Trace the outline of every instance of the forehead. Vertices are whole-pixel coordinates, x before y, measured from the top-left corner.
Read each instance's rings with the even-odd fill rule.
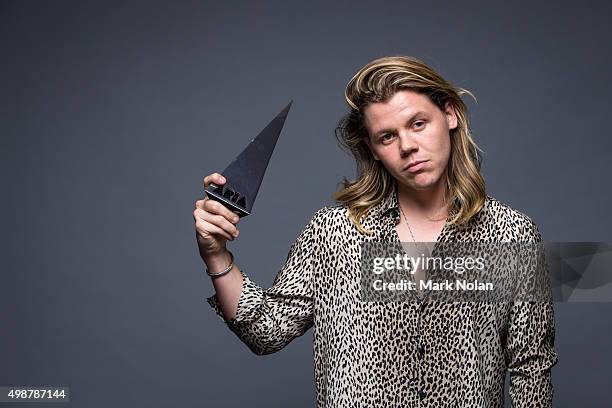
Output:
[[[381,126],[390,125],[397,121],[401,121],[420,111],[433,114],[438,109],[427,96],[410,90],[400,90],[394,94],[387,101],[372,103],[364,108],[364,115],[367,125],[376,127]]]

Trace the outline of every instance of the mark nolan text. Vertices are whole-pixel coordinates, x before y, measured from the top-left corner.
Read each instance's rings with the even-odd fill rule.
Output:
[[[420,290],[442,291],[449,290],[458,290],[475,291],[494,290],[493,282],[483,282],[476,280],[472,281],[464,280],[448,281],[450,280],[438,281],[425,280],[420,282]],[[412,281],[403,279],[398,282],[388,282],[381,280],[375,280],[373,283],[374,290],[381,291],[396,291],[415,290],[417,285]]]

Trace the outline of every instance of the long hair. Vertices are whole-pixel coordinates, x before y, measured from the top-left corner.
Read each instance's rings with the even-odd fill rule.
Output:
[[[476,100],[475,96],[466,89],[455,87],[449,83],[436,72],[419,59],[407,56],[390,56],[371,61],[355,74],[346,86],[345,97],[351,111],[341,119],[336,130],[336,136],[340,145],[354,156],[357,166],[357,179],[351,182],[344,178],[342,182],[342,188],[333,195],[334,199],[348,208],[348,214],[350,219],[363,234],[372,234],[362,226],[362,218],[392,191],[395,181],[379,160],[375,160],[365,141],[369,135],[364,123],[363,109],[371,103],[388,101],[398,90],[410,90],[427,96],[443,113],[447,102],[451,103],[455,110],[458,122],[457,127],[450,131],[451,151],[446,174],[447,195],[450,216],[449,223],[462,227],[483,207],[486,199],[485,182],[480,172],[481,164],[480,149],[474,141],[470,130],[467,107],[461,98],[462,94],[468,94]]]

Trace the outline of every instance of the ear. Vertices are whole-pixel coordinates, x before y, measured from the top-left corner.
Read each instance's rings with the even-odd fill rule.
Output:
[[[364,138],[364,141],[368,147],[375,160],[379,161],[380,159],[380,158],[375,152],[373,148],[371,142],[370,137],[369,135]]]
[[[453,105],[450,101],[446,103],[445,109],[445,113],[449,130],[451,130],[457,128],[458,122],[457,116]]]

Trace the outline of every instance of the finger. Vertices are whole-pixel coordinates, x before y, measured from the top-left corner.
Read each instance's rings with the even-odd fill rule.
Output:
[[[195,222],[197,222],[200,218],[201,220],[201,214],[205,211],[199,208],[196,208],[193,212],[193,217]]]
[[[208,199],[206,196],[204,199],[196,200],[195,203],[195,209],[198,210],[204,210],[204,201]]]
[[[220,173],[215,172],[209,175],[204,178],[204,184],[205,188],[209,186],[212,183],[219,185],[225,184],[226,180]]]
[[[207,238],[207,235],[221,236],[228,240],[233,241],[235,237],[233,237],[225,231],[217,226],[208,222],[204,220],[199,220],[196,224],[196,230],[203,238]]]
[[[204,211],[199,214],[200,219],[212,224],[222,229],[226,232],[234,237],[237,237],[238,231],[234,224],[230,223],[224,216],[209,213],[209,212]]]
[[[240,220],[239,216],[218,201],[207,199],[203,204],[203,209],[208,212],[215,214],[220,215],[224,217],[229,221],[235,224]]]
[[[226,207],[221,203],[221,207],[217,207],[217,206],[213,204],[213,207],[217,208],[218,211],[221,211],[222,215],[232,223],[236,224],[240,221],[240,217],[234,212]],[[210,200],[209,196],[202,199],[196,200],[194,206],[196,210],[206,211],[205,205],[205,201]],[[194,215],[195,217],[195,212]]]

